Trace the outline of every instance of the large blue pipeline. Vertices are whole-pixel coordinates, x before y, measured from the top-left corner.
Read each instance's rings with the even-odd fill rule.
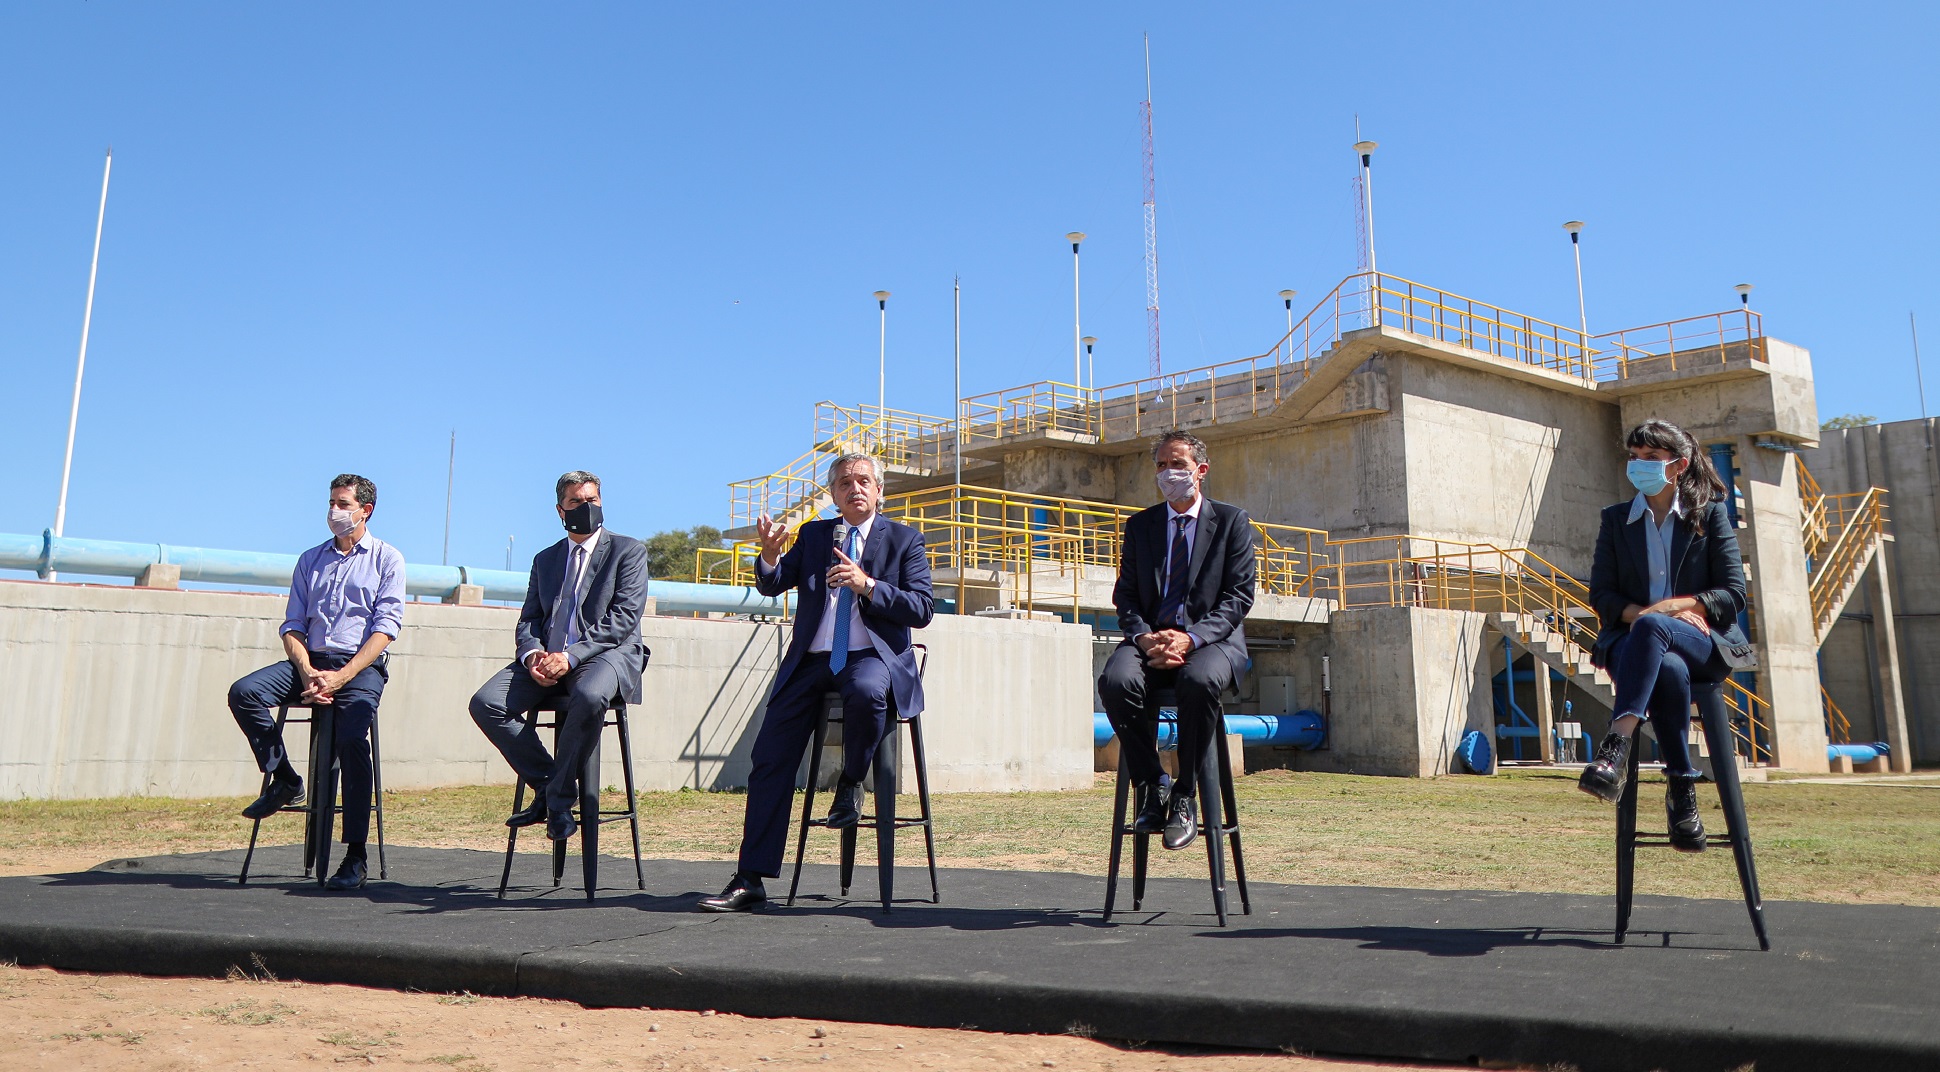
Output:
[[[1227,735],[1239,735],[1246,746],[1288,746],[1309,750],[1316,748],[1322,743],[1325,733],[1324,722],[1320,714],[1310,710],[1286,715],[1259,715],[1233,714],[1223,716]],[[1094,712],[1094,747],[1105,747],[1115,734],[1105,712]],[[1176,736],[1176,724],[1168,721],[1159,725],[1159,743],[1162,748],[1172,745]]]
[[[182,580],[206,583],[288,588],[298,555],[223,550],[157,544],[55,537],[49,531],[37,536],[0,533],[0,569],[30,570],[44,576],[51,572],[85,575],[136,578],[150,565],[165,564],[180,566]],[[715,612],[780,615],[786,612],[786,600],[763,596],[751,587],[654,580],[649,590],[658,611]],[[406,594],[444,598],[452,595],[461,583],[480,586],[486,599],[519,601],[524,599],[528,583],[527,572],[406,562]]]
[[[1829,744],[1827,750],[1829,760],[1835,760],[1843,756],[1850,758],[1855,765],[1869,763],[1885,755],[1890,755],[1890,747],[1882,741],[1873,743]]]

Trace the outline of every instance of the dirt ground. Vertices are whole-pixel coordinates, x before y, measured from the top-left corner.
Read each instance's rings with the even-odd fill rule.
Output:
[[[846,1072],[902,1072],[913,1069],[1090,1072],[1321,1072],[1430,1067],[1327,1060],[1299,1056],[1138,1048],[1072,1036],[1027,1036],[647,1009],[590,1009],[563,1001],[411,993],[233,977],[225,980],[83,975],[9,966],[0,969],[0,1067],[11,1072],[83,1072],[87,1070],[320,1069],[338,1066],[440,1066],[459,1072],[518,1072],[561,1069],[734,1072],[792,1068],[838,1068]]]

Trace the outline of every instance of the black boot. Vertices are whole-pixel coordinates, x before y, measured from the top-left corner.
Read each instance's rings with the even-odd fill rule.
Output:
[[[1159,784],[1139,785],[1133,787],[1139,802],[1133,826],[1135,834],[1161,834],[1167,824],[1169,799],[1166,786]]]
[[[1584,770],[1579,780],[1580,789],[1606,802],[1614,803],[1621,797],[1627,776],[1628,763],[1632,742],[1629,737],[1614,732],[1605,735],[1594,759]]]
[[[826,820],[827,827],[831,829],[845,829],[857,826],[861,817],[860,801],[862,790],[859,782],[852,782],[845,777],[839,779]]]
[[[1669,840],[1672,847],[1682,852],[1696,853],[1705,851],[1708,843],[1699,812],[1696,791],[1696,778],[1670,776],[1666,797],[1666,804]]]

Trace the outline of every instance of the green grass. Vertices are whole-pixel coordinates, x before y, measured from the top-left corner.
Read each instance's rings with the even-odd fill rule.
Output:
[[[1612,892],[1613,810],[1575,791],[1573,772],[1511,771],[1492,778],[1451,777],[1429,780],[1268,771],[1243,777],[1238,788],[1250,879],[1275,882],[1594,893]],[[1940,906],[1940,799],[1933,790],[1876,785],[1747,783],[1745,791],[1766,898]],[[0,803],[0,865],[18,873],[52,859],[71,869],[77,857],[110,858],[241,847],[249,825],[236,814],[245,800],[131,799]],[[939,856],[945,865],[1100,873],[1105,866],[1111,798],[1108,782],[1088,792],[942,795],[934,798]],[[502,850],[509,795],[502,786],[386,793],[387,835],[393,844]],[[686,790],[640,796],[643,849],[652,856],[730,861],[737,850],[743,795]],[[1738,890],[1730,853],[1716,849],[1701,856],[1647,851],[1639,864],[1639,892],[1734,899]],[[1155,875],[1202,876],[1205,856],[1194,851],[1153,854]],[[1646,776],[1640,810],[1646,828],[1661,825],[1661,778]],[[289,816],[264,824],[267,843],[295,841],[300,820]],[[832,861],[835,838],[811,837],[812,858]],[[1702,789],[1708,827],[1723,831],[1714,794]],[[920,849],[914,835],[905,835],[903,858]],[[913,813],[916,801],[905,796],[898,810]]]

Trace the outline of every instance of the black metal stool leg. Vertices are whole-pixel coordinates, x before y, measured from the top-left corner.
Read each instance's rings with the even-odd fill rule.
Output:
[[[338,763],[334,743],[335,708],[325,704],[312,709],[312,768],[316,773],[309,808],[309,830],[314,843],[310,852],[317,884],[322,886],[328,881],[332,839],[335,827]]]
[[[238,885],[246,885],[253,857],[253,853],[258,841],[262,819],[252,820],[252,827],[249,844],[238,880]],[[277,737],[282,740],[287,721],[289,705],[280,705],[276,722]],[[259,795],[268,791],[272,783],[273,773],[265,771]]]
[[[1741,783],[1737,769],[1735,740],[1731,732],[1721,695],[1715,689],[1700,701],[1700,715],[1712,761],[1714,780],[1717,786],[1745,902],[1752,926],[1762,951],[1769,951],[1770,943],[1766,929],[1747,819],[1745,814]]]
[[[594,900],[597,883],[599,832],[601,821],[600,805],[601,773],[601,745],[597,731],[581,770],[579,807],[582,862],[582,874],[586,899],[590,902]]]
[[[899,737],[892,712],[884,737],[878,744],[874,760],[876,814],[875,823],[877,846],[879,891],[883,913],[890,912],[893,899],[896,824],[897,758]]]
[[[566,840],[551,841],[552,853],[552,884],[554,888],[562,887],[568,847]],[[556,771],[556,758],[559,752],[559,724],[564,717],[556,713],[552,726],[553,732],[553,751]],[[545,793],[546,789],[542,786],[538,792]]]
[[[508,838],[500,885],[498,891],[498,898],[503,899],[507,890],[519,828],[511,827],[508,832]],[[515,782],[515,794],[510,814],[517,814],[524,806],[524,793],[527,785],[522,778]]]
[[[381,769],[381,755],[378,717],[374,712],[370,732],[372,756],[373,789],[380,870],[380,879],[388,879],[388,872],[385,851],[383,792]]]
[[[1250,915],[1250,898],[1246,880],[1239,822],[1236,807],[1236,789],[1226,740],[1223,734],[1216,741],[1221,794],[1224,808],[1224,829],[1230,839],[1230,848],[1236,883],[1244,914]]]
[[[1219,927],[1227,926],[1227,903],[1222,808],[1222,794],[1218,776],[1219,764],[1210,749],[1201,762],[1196,780],[1202,815],[1201,831],[1206,843],[1214,904]],[[1224,744],[1223,736],[1216,735],[1211,748],[1223,750]]]
[[[1115,781],[1113,821],[1103,919],[1109,922],[1114,909],[1125,831],[1129,780],[1121,758]]]
[[[1636,810],[1637,804],[1640,742],[1633,737],[1628,763],[1626,780],[1617,808],[1616,864],[1617,878],[1615,943],[1624,944],[1633,902],[1636,837]]]
[[[795,865],[786,904],[793,906],[801,876],[808,832],[813,822],[812,812],[816,788],[819,779],[821,759],[825,743],[830,710],[825,703],[815,723],[809,759],[809,766],[805,790],[801,820],[799,825]]]
[[[622,755],[626,796],[626,813],[630,827],[638,890],[644,890],[644,876],[641,856],[637,809],[637,802],[626,703],[620,702],[615,705],[615,723]]]
[[[918,787],[921,822],[924,834],[933,904],[940,904],[940,896],[934,839],[934,826],[930,801],[926,762],[920,716],[910,718],[906,723],[909,729],[913,759]]]

